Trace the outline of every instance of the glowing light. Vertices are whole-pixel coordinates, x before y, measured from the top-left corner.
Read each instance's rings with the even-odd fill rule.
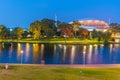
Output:
[[[110,53],[112,53],[113,45],[114,44],[110,44]]]
[[[84,46],[83,49],[83,54],[87,53],[86,52],[86,46]]]
[[[85,64],[85,60],[86,52],[86,46],[83,46],[83,64]]]
[[[92,50],[93,46],[91,45],[89,45],[89,49],[88,58],[87,62],[88,60],[88,63],[92,63]]]
[[[14,30],[10,28],[10,31],[12,31]]]
[[[33,44],[33,57],[35,58],[33,58],[36,63],[37,59],[39,56],[38,51],[39,53],[39,45],[37,44]]]
[[[62,48],[62,45],[61,44],[57,45],[61,48]]]
[[[75,50],[76,46],[73,45],[71,51],[71,64],[73,64],[75,55]]]
[[[41,44],[41,60],[43,58],[44,48],[44,44]]]
[[[103,28],[109,28],[109,26],[106,22],[98,20],[85,20],[81,21],[78,21],[77,24],[81,24],[83,26],[88,26],[100,29]],[[73,23],[75,23],[74,21]]]
[[[18,45],[17,50],[17,54],[18,52],[17,57],[19,57],[21,53],[21,44],[20,43],[16,44]]]
[[[107,30],[105,28],[103,32],[106,32]]]
[[[63,57],[63,61],[65,61],[66,53],[66,45],[64,45],[63,48],[63,55],[64,53]]]
[[[26,52],[25,56],[26,54],[25,61],[27,61],[28,60],[30,52],[29,53],[30,49],[30,44],[28,43],[26,43],[26,50],[25,54]]]
[[[23,52],[25,51],[21,50],[21,54],[25,53]]]
[[[98,54],[97,49],[98,49],[98,45],[96,44],[94,45],[95,49],[95,53]]]

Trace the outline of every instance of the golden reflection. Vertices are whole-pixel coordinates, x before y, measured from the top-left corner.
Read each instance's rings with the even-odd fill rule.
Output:
[[[39,53],[39,45],[37,44],[33,44],[33,58],[35,62],[39,56],[38,51]]]
[[[64,45],[63,48],[63,60],[65,63],[66,51],[66,45]]]
[[[43,58],[44,50],[44,44],[41,44],[41,60]]]
[[[75,52],[76,47],[77,46],[73,45],[71,51],[71,64],[75,63],[74,62]]]
[[[2,48],[4,48],[4,43],[2,43]]]
[[[114,44],[110,44],[110,55],[112,53],[113,45]]]
[[[89,45],[89,49],[88,56],[88,61],[87,61],[90,65],[92,62],[92,53],[93,45]]]
[[[85,64],[85,61],[86,57],[85,59],[86,53],[86,45],[84,45],[83,48],[83,64]]]
[[[83,54],[87,53],[86,52],[86,46],[84,46],[83,49]]]
[[[94,48],[95,52],[95,54],[98,54],[98,50],[96,49],[98,49],[98,45],[96,43],[94,46],[95,50]]]
[[[30,54],[30,44],[28,43],[26,43],[26,49],[25,54],[26,52],[25,56],[26,54],[25,60],[28,60],[28,58]]]
[[[61,44],[57,45],[61,48],[62,48],[62,45]]]
[[[22,48],[20,43],[16,44],[18,45],[17,50],[17,57],[20,57]]]
[[[115,42],[119,42],[119,39],[115,39]]]
[[[56,52],[56,45],[54,45],[54,56]]]
[[[2,53],[2,44],[0,44],[0,53]]]

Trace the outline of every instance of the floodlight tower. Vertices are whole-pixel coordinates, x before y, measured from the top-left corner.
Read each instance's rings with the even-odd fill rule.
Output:
[[[57,14],[55,14],[55,26],[57,27],[58,26],[57,19]]]
[[[108,18],[109,24],[110,26],[111,23],[111,18],[110,17]]]

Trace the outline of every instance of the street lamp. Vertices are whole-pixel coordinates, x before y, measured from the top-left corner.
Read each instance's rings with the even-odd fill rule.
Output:
[[[20,53],[21,53],[21,63],[22,65],[22,61],[23,57],[22,59],[24,51],[22,49]]]

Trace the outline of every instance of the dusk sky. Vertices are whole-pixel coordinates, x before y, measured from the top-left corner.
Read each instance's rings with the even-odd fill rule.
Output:
[[[0,24],[2,24],[10,28],[11,28],[19,26],[23,28],[29,28],[30,23],[34,21],[44,19],[42,18],[47,18],[54,19],[54,14],[56,13],[58,17],[58,20],[66,22],[69,22],[77,20],[89,19],[93,19],[102,20],[108,22],[109,17],[111,18],[111,22],[115,22],[120,23],[120,0],[0,0]]]

